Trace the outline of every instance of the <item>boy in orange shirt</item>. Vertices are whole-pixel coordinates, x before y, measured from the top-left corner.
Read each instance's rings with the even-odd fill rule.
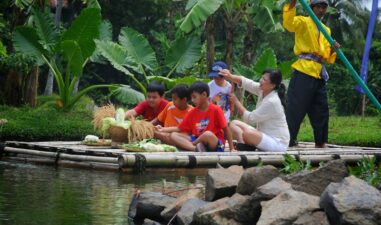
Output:
[[[193,107],[187,103],[190,97],[188,85],[182,84],[177,85],[171,90],[172,100],[164,109],[153,122],[156,126],[155,136],[154,137],[160,140],[166,144],[174,145],[174,142],[170,138],[171,127],[177,127],[182,121],[185,116]]]
[[[224,137],[224,132],[226,132],[230,149],[234,151],[232,140],[229,130],[227,128],[227,122],[224,116],[224,114],[221,108],[209,102],[208,98],[209,96],[209,88],[207,84],[202,82],[197,81],[192,84],[190,88],[191,98],[196,107],[190,110],[178,127],[171,127],[172,132],[170,136],[175,145],[180,148],[189,151],[224,151],[225,138]]]

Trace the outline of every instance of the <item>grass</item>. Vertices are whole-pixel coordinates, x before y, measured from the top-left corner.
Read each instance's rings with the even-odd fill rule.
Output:
[[[381,117],[357,117],[353,116],[347,117],[341,117],[336,116],[330,117],[329,126],[329,143],[334,144],[343,145],[360,146],[377,147],[381,147]],[[313,131],[308,119],[306,118],[302,124],[298,137],[298,141],[303,141],[314,142]]]

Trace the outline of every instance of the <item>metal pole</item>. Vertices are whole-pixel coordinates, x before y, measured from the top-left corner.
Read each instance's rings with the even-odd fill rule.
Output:
[[[336,49],[337,54],[341,59],[344,63],[347,68],[350,72],[355,81],[359,84],[369,98],[377,108],[381,111],[381,105],[376,98],[369,89],[368,87],[360,77],[356,71],[348,60],[344,54],[341,49]],[[298,0],[302,5],[309,15],[313,20],[325,37],[329,42],[333,47],[334,45],[334,41],[333,39],[322,25],[320,21],[313,12],[305,0]]]

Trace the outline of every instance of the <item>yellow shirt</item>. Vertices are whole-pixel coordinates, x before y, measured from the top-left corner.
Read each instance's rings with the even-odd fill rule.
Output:
[[[286,4],[283,9],[283,24],[284,28],[291,32],[295,32],[295,39],[294,52],[297,56],[303,53],[311,53],[320,56],[326,63],[331,64],[335,62],[336,56],[336,52],[331,52],[331,46],[328,41],[324,36],[322,32],[319,32],[317,27],[311,17],[301,16],[296,16],[296,6],[289,10],[289,4]],[[309,60],[303,59],[299,59],[294,63],[292,65],[293,68],[301,72],[309,75],[316,78],[321,78],[320,75],[322,67],[322,64]],[[329,28],[323,24],[323,26],[331,35],[331,32]]]

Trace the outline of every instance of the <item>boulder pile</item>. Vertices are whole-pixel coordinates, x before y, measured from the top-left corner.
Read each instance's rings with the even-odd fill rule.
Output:
[[[191,190],[176,198],[159,193],[147,192],[140,193],[130,210],[135,214],[130,216],[137,220],[144,221],[143,224],[216,225],[330,225],[381,225],[381,192],[364,181],[348,174],[347,168],[343,160],[333,160],[314,170],[302,172],[284,176],[280,174],[278,169],[272,166],[267,166],[244,169],[238,166],[226,168],[210,169],[207,174],[206,179],[205,194],[200,197],[200,191]]]

